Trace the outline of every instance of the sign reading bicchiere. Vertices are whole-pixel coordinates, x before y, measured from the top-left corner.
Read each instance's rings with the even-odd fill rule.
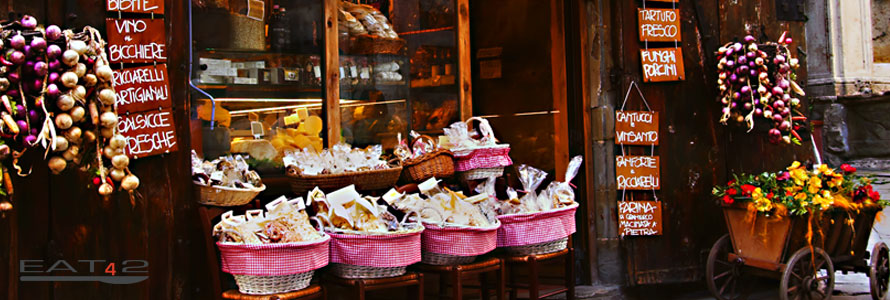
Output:
[[[660,164],[658,156],[616,156],[616,181],[618,190],[660,190]]]
[[[641,59],[644,77],[644,81],[649,82],[653,82],[674,81],[683,80],[685,70],[684,70],[682,50],[679,48],[652,48],[650,49],[641,49]]]
[[[618,201],[618,217],[619,227],[618,231],[621,236],[641,236],[662,235],[662,206],[660,201]]]
[[[165,153],[178,150],[178,146],[172,112],[170,108],[157,111],[150,111],[139,113],[132,113],[122,117],[118,125],[119,132],[127,138],[127,155],[133,158],[137,158]]]
[[[156,66],[147,66],[114,70],[113,77],[113,83],[118,94],[117,99],[117,108],[119,112],[136,112],[150,110],[156,110],[159,108],[169,108],[172,104],[168,87],[167,64],[159,64]]]
[[[139,63],[166,62],[167,58],[167,54],[165,42],[166,38],[165,32],[164,19],[106,19],[106,29],[108,33],[108,52],[109,58],[112,63]]]
[[[147,13],[164,14],[164,0],[107,0],[106,11],[113,12]]]
[[[658,131],[659,117],[658,112],[636,111],[629,111],[617,110],[615,120],[615,134],[616,144],[629,145],[658,145],[659,132]]]

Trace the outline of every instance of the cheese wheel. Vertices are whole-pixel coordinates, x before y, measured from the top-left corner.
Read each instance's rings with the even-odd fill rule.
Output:
[[[305,127],[305,131],[312,136],[317,136],[322,132],[323,122],[321,118],[313,115],[308,117],[304,123]]]

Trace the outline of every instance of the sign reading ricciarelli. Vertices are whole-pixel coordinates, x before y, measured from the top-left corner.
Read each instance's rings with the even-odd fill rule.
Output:
[[[618,190],[660,190],[660,167],[659,156],[645,156],[621,155],[616,157],[616,181]]]

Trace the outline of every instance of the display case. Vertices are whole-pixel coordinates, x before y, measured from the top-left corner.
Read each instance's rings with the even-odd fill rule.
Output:
[[[317,151],[343,141],[358,147],[381,143],[386,150],[395,147],[399,137],[408,138],[411,131],[431,135],[440,134],[443,127],[470,116],[469,39],[467,0],[360,1],[315,0],[205,0],[192,2],[193,40],[190,104],[193,149],[201,156],[208,159],[232,153],[247,153],[260,168],[280,166],[284,151],[309,148]]]

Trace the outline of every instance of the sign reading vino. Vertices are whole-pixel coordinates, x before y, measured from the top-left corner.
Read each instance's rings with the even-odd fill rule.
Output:
[[[641,59],[644,77],[644,81],[649,82],[653,82],[674,81],[683,80],[684,74],[683,56],[681,48],[654,48],[650,49],[641,49]]]
[[[164,14],[164,0],[107,0],[106,11],[113,12],[147,13]]]
[[[156,66],[147,66],[115,70],[113,74],[113,81],[117,94],[117,108],[120,113],[127,112],[136,112],[150,110],[156,110],[160,107],[165,108],[169,108],[172,104],[168,87],[167,67],[166,64],[159,64]]]
[[[619,227],[618,231],[621,236],[649,236],[662,234],[662,206],[660,201],[618,201],[618,217]]]
[[[638,9],[638,25],[640,41],[661,42],[672,42],[681,40],[679,9],[658,9],[648,8],[646,9]]]
[[[656,190],[660,189],[660,165],[658,156],[616,156],[616,178],[618,190]]]
[[[106,19],[106,23],[108,35],[108,52],[109,58],[112,63],[135,63],[166,62],[167,59],[165,27],[163,19]]]
[[[172,110],[168,108],[157,111],[148,111],[140,113],[132,113],[122,117],[118,125],[119,132],[127,138],[127,155],[132,158],[137,158],[166,153],[172,151],[176,151],[178,146],[173,118]]]
[[[658,145],[659,132],[658,131],[658,112],[636,111],[629,111],[617,110],[615,120],[615,136],[617,144],[628,145]]]

